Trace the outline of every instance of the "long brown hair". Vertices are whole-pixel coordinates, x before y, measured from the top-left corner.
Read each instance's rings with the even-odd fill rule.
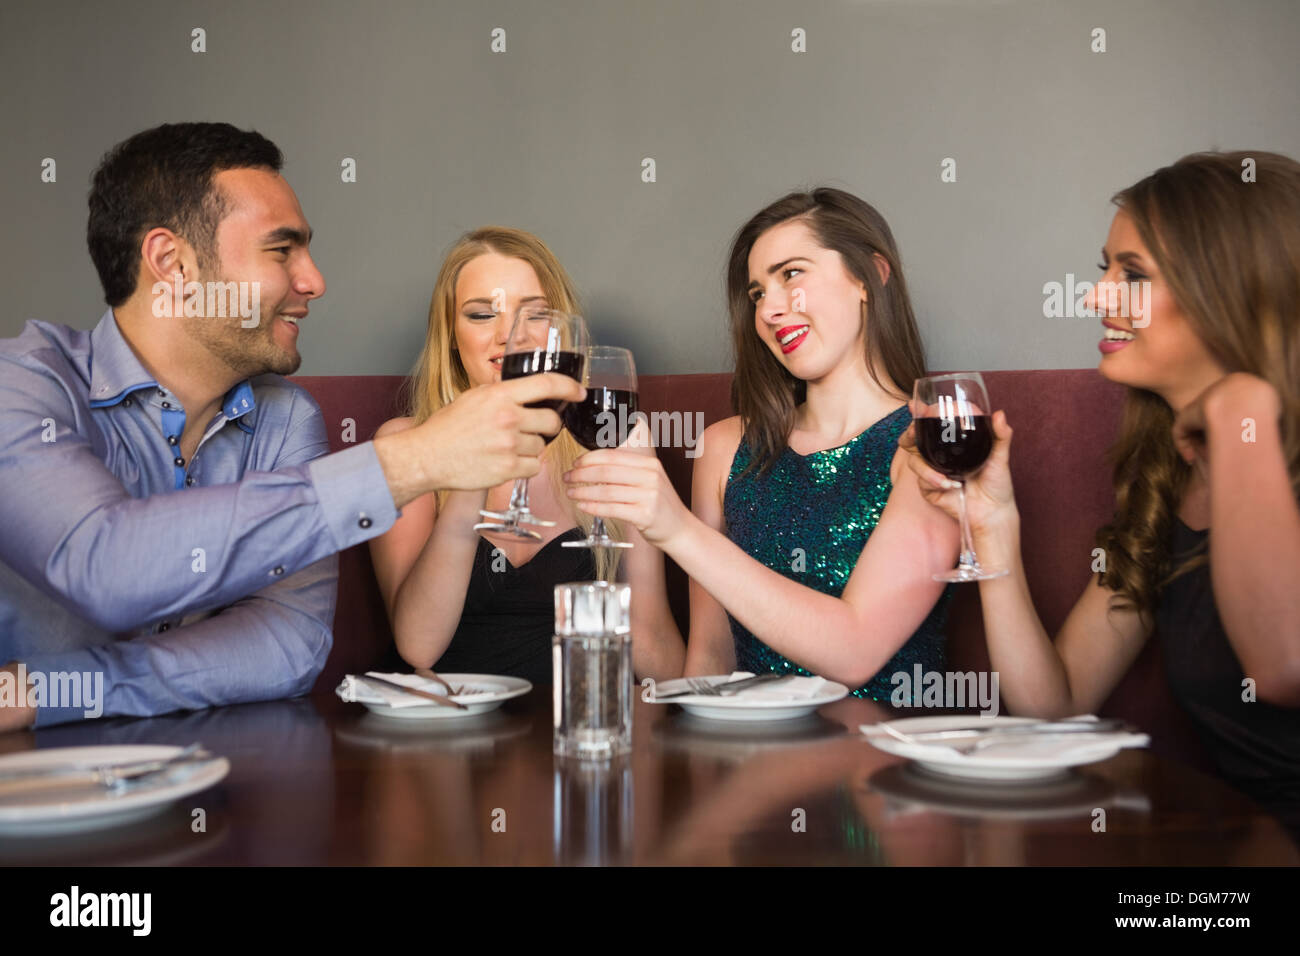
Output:
[[[425,343],[405,390],[406,413],[419,424],[470,387],[470,381],[455,343],[456,287],[460,272],[469,261],[489,252],[523,260],[533,267],[549,308],[575,313],[580,305],[574,284],[554,253],[534,234],[508,227],[490,226],[476,229],[460,237],[445,256],[433,288]],[[564,428],[548,445],[544,456],[551,465],[551,483],[559,502],[568,501],[562,476],[585,451]],[[602,548],[594,550],[598,578],[612,581],[618,562],[618,554]],[[589,535],[594,518],[576,508],[571,510],[579,527]],[[606,519],[611,536],[620,537],[619,523]],[[438,506],[443,507],[448,491],[439,491]]]
[[[838,189],[823,187],[807,192],[793,192],[764,208],[740,228],[732,242],[725,281],[736,366],[731,388],[732,403],[743,424],[745,436],[754,454],[749,467],[767,471],[786,447],[794,424],[796,406],[804,400],[807,386],[781,364],[755,333],[755,305],[749,297],[749,254],[758,238],[771,227],[797,219],[805,221],[820,245],[839,253],[850,273],[867,287],[868,297],[862,312],[865,325],[864,346],[870,377],[884,389],[877,369],[881,369],[893,384],[910,397],[915,379],[925,374],[925,358],[894,238],[886,221],[875,208],[854,195]],[[883,284],[874,259],[878,254],[889,266],[889,279]]]
[[[1196,334],[1227,372],[1247,372],[1271,383],[1280,398],[1282,446],[1294,494],[1300,497],[1300,164],[1287,156],[1261,151],[1195,153],[1162,168],[1112,198],[1130,216],[1179,307]],[[1105,550],[1106,568],[1099,583],[1117,593],[1113,606],[1152,612],[1166,583],[1207,560],[1203,551],[1173,568],[1170,540],[1174,520],[1191,476],[1191,468],[1177,452],[1172,438],[1173,410],[1162,398],[1144,389],[1130,388],[1117,440],[1110,451],[1117,505],[1113,521],[1098,531],[1097,544]]]

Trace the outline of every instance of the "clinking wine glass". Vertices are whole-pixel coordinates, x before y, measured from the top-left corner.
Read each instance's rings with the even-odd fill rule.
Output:
[[[526,303],[516,314],[502,360],[502,380],[549,372],[561,372],[582,383],[585,357],[589,336],[585,321],[579,316]],[[489,520],[475,525],[475,530],[505,533],[540,541],[543,536],[525,525],[552,527],[555,522],[539,518],[528,509],[528,479],[520,478],[514,484],[507,510],[503,513],[481,510],[480,514]],[[548,407],[563,415],[567,402],[557,400],[546,400],[528,405],[535,408]]]
[[[917,378],[914,389],[914,417],[917,448],[927,464],[947,477],[960,483],[960,509],[961,549],[958,565],[953,571],[933,575],[934,581],[961,582],[994,579],[1008,574],[1008,569],[984,569],[977,560],[967,518],[965,484],[985,463],[992,449],[994,437],[987,393],[981,374],[971,372]]]
[[[587,390],[586,401],[569,403],[562,416],[566,427],[580,445],[589,450],[618,446],[625,443],[631,430],[635,427],[638,408],[637,381],[632,353],[628,349],[606,346],[589,346],[586,351],[584,384]],[[602,517],[594,518],[592,531],[584,541],[563,541],[560,547],[599,548],[632,548],[633,544],[609,537]]]

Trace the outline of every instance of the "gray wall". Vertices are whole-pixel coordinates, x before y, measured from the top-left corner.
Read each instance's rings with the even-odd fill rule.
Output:
[[[100,290],[84,246],[87,180],[100,155],[116,141],[158,122],[217,118],[265,132],[287,153],[286,173],[318,235],[312,248],[330,286],[302,330],[303,374],[406,373],[422,338],[430,290],[440,257],[459,232],[497,222],[535,230],[557,251],[584,293],[586,313],[599,340],[634,347],[643,373],[727,370],[721,274],[729,237],[751,213],[793,187],[829,182],[876,203],[896,231],[933,368],[1087,367],[1097,362],[1095,321],[1043,318],[1043,283],[1094,277],[1114,191],[1187,152],[1210,147],[1268,149],[1299,156],[1300,4],[1293,0],[1053,2],[1049,0],[787,0],[424,2],[67,2],[4,0],[0,13],[0,107],[5,140],[0,156],[0,335],[15,335],[29,316],[88,328],[103,310]],[[341,183],[341,158],[358,160],[358,182]],[[1107,52],[1089,51],[1093,27],[1106,28]],[[493,27],[506,29],[506,53],[488,50]],[[207,53],[191,53],[192,28],[206,29]],[[57,183],[39,180],[44,157],[57,160]],[[957,182],[939,181],[944,157],[957,160]],[[644,157],[656,159],[657,183],[640,181]],[[790,52],[795,27],[806,30],[807,53]]]

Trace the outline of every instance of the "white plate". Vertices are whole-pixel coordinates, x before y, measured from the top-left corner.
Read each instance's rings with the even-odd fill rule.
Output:
[[[1109,759],[1125,747],[1144,746],[1150,741],[1145,734],[1099,734],[1090,744],[1080,739],[1083,734],[1059,735],[1051,739],[1061,745],[1056,753],[1042,753],[1043,738],[1018,738],[968,754],[962,754],[938,744],[913,744],[898,740],[873,725],[862,725],[861,729],[871,744],[884,752],[912,759],[928,771],[950,777],[983,780],[1041,780],[1063,776],[1069,768]],[[958,715],[909,718],[890,721],[889,726],[903,733],[998,727],[1037,722],[1036,718],[999,716]],[[1034,746],[1038,752],[1026,755],[1022,748]]]
[[[355,683],[355,697],[345,696],[346,680],[335,690],[343,700],[353,700],[366,706],[371,712],[386,718],[414,720],[436,720],[466,718],[494,710],[505,701],[528,693],[533,685],[527,680],[515,677],[483,674],[442,673],[438,674],[453,685],[487,692],[459,694],[450,699],[467,706],[465,711],[433,703],[394,707],[372,686],[363,681]],[[438,693],[444,692],[446,688],[436,681],[418,678],[411,687]],[[389,679],[400,678],[399,682],[409,679],[414,675],[384,674]],[[402,693],[393,688],[394,695]]]
[[[21,803],[7,800],[0,805],[0,833],[9,836],[54,834],[96,829],[130,823],[164,811],[181,798],[211,787],[227,775],[231,766],[224,757],[194,767],[180,766],[173,771],[159,776],[156,784],[118,794],[92,787],[32,794]],[[69,764],[91,766],[170,758],[181,751],[181,747],[156,745],[106,745],[98,746],[51,748],[0,756],[0,771],[32,770]]]
[[[822,706],[839,700],[848,695],[849,690],[845,685],[827,680],[823,689],[813,697],[786,699],[766,698],[739,693],[725,696],[691,695],[677,696],[662,700],[643,694],[643,700],[652,703],[680,705],[691,716],[720,721],[778,721],[795,719],[809,715]],[[703,678],[712,682],[727,680],[733,675],[711,675]]]

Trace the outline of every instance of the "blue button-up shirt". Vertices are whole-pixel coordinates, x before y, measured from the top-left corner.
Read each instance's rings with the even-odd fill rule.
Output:
[[[30,673],[103,673],[104,715],[141,715],[298,695],[309,690],[331,647],[339,551],[388,530],[398,514],[371,442],[330,455],[321,410],[306,392],[278,375],[261,375],[228,392],[190,461],[183,461],[178,447],[187,415],[174,395],[153,380],[124,339],[110,308],[90,333],[33,319],[16,338],[0,339],[0,662],[21,661]],[[41,706],[37,727],[83,718],[85,706]]]

